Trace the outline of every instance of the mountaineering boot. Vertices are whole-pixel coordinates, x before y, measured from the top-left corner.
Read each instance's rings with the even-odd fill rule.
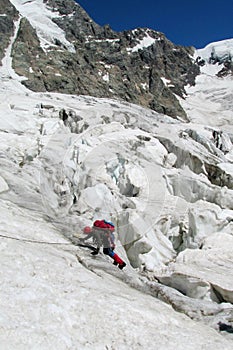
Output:
[[[94,256],[97,255],[98,255],[99,251],[99,248],[97,248],[90,254]]]
[[[124,262],[120,264],[119,263],[118,268],[122,270],[126,265],[126,263]]]
[[[126,263],[115,253],[113,257],[114,261],[113,263],[114,265],[118,265],[119,268],[122,269],[126,266]]]

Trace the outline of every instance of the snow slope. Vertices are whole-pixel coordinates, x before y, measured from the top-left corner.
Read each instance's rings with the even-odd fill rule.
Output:
[[[224,59],[228,58],[233,57],[233,39],[229,39],[227,40],[223,40],[218,42],[214,42],[207,45],[205,48],[197,50],[197,55],[198,55],[207,61],[212,57],[213,58],[218,58],[220,62],[221,61]]]
[[[188,125],[140,107],[112,100],[32,92],[23,87],[11,67],[10,53],[12,42],[0,68],[0,139],[0,261],[1,265],[0,310],[0,348],[5,350],[46,349],[149,349],[176,349],[232,349],[232,335],[227,333],[225,338],[218,331],[218,321],[229,323],[232,318],[232,259],[228,252],[232,250],[232,190],[210,183],[204,172],[206,166],[217,160],[222,164],[231,164],[231,148],[225,156],[212,142],[212,127],[222,128],[224,132],[230,131],[232,79],[228,78],[220,81],[212,76],[210,80],[221,84],[209,87],[210,77],[202,74],[195,88],[189,88],[187,99],[183,102],[191,121]],[[128,263],[126,269],[119,271],[103,253],[93,259],[89,251],[71,244],[85,225],[102,216],[113,219],[117,227],[118,238],[117,251]],[[184,250],[178,255],[176,248],[181,223],[191,225],[193,237],[183,237]],[[224,302],[212,299],[213,285],[224,298]],[[166,284],[181,290],[181,286],[187,287],[184,294],[158,283],[156,277]],[[65,123],[59,114],[63,108],[70,114]],[[198,158],[203,161],[203,173],[199,168]],[[227,244],[218,245],[222,236]],[[32,6],[31,1],[17,6]],[[202,242],[204,249],[189,249],[199,247]],[[219,256],[223,258],[223,264],[219,264]],[[182,274],[183,281],[176,279]],[[216,113],[216,105],[221,113]]]
[[[186,91],[188,96],[185,100],[181,100],[182,105],[186,110],[191,121],[200,124],[204,124],[222,127],[225,130],[232,132],[231,128],[233,117],[233,107],[232,103],[233,99],[233,79],[231,75],[223,79],[216,76],[216,75],[223,67],[223,60],[228,57],[230,59],[233,55],[233,39],[230,39],[212,43],[203,48],[195,51],[194,58],[200,57],[206,62],[201,68],[201,74],[196,79],[196,85],[192,87],[187,87]],[[219,60],[219,62],[214,64],[210,63],[210,59],[211,57]]]
[[[58,118],[48,118],[44,115],[40,116],[37,106],[40,102],[65,106],[72,102],[79,109],[82,104],[84,109],[89,110],[90,99],[64,96],[28,93],[16,91],[7,97],[8,109],[4,108],[5,123],[1,121],[1,191],[0,205],[1,239],[0,243],[1,255],[1,283],[0,294],[1,314],[0,347],[5,350],[17,349],[62,349],[102,349],[106,348],[127,349],[145,349],[156,346],[160,349],[173,349],[175,342],[177,349],[191,349],[202,348],[231,349],[232,343],[218,334],[215,330],[191,320],[187,317],[174,311],[171,307],[153,297],[131,288],[124,280],[130,277],[134,284],[138,283],[137,273],[128,268],[119,274],[115,267],[102,255],[93,261],[88,252],[74,246],[62,236],[55,218],[53,222],[46,220],[46,213],[41,196],[40,181],[40,162],[35,159],[21,168],[19,164],[25,151],[33,150],[36,146],[41,120],[53,130],[60,127]],[[5,91],[1,89],[1,99],[6,98]],[[104,102],[100,101],[100,111]],[[25,121],[22,128],[22,117]],[[78,217],[73,217],[74,223]]]
[[[15,0],[10,0],[11,2],[19,12],[21,16],[26,17],[29,21],[33,28],[35,28],[41,44],[41,46],[45,51],[51,46],[55,46],[55,39],[59,40],[63,45],[67,49],[71,52],[75,52],[74,45],[67,41],[64,33],[52,20],[53,18],[61,16],[57,13],[52,11],[46,7],[42,0],[27,1]]]

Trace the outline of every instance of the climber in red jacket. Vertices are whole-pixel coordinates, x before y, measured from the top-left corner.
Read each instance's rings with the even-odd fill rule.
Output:
[[[97,255],[99,252],[101,246],[103,246],[103,253],[109,256],[114,260],[113,264],[117,266],[118,264],[119,269],[123,269],[126,265],[126,263],[114,252],[115,246],[115,244],[114,239],[115,241],[114,232],[115,228],[112,222],[111,222],[104,220],[96,220],[94,223],[92,228],[88,226],[84,228],[83,232],[88,235],[86,237],[81,240],[84,241],[90,238],[93,238],[93,242],[97,245],[97,247],[95,251],[90,254],[95,255]]]

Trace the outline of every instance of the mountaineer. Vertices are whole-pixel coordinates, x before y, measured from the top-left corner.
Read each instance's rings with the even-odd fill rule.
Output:
[[[91,238],[93,239],[94,244],[96,244],[96,249],[91,254],[96,256],[99,252],[101,246],[103,246],[103,253],[107,255],[113,259],[113,264],[117,266],[118,266],[119,269],[123,269],[126,265],[126,263],[114,252],[115,246],[115,237],[114,235],[115,227],[113,223],[109,221],[103,220],[96,220],[93,225],[93,227],[86,226],[83,231],[83,232],[88,235],[80,240],[83,242]]]

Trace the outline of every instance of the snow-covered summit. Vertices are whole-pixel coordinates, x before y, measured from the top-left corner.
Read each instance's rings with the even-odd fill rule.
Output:
[[[233,39],[227,39],[229,40],[224,40],[217,42],[209,43],[205,48],[197,50],[196,49],[194,57],[199,65],[200,65],[202,73],[205,73],[213,76],[216,75],[220,77],[227,76],[231,77],[233,74],[233,68],[232,64],[233,54]]]
[[[197,55],[207,61],[211,60],[218,60],[219,64],[227,60],[232,60],[233,56],[233,39],[226,39],[228,40],[224,40],[208,44],[205,48],[197,50]]]

